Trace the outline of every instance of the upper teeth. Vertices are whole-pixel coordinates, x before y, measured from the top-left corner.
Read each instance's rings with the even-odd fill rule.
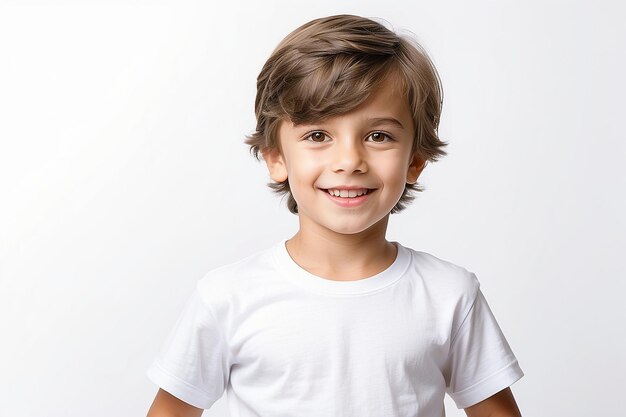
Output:
[[[367,193],[368,189],[352,190],[328,189],[327,191],[332,195],[342,197],[354,197],[362,195]]]

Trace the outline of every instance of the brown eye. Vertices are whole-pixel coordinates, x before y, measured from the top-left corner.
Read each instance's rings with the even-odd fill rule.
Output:
[[[326,135],[322,132],[318,131],[310,134],[308,137],[309,138],[314,142],[323,142],[326,137]]]
[[[387,139],[391,140],[391,138],[387,135],[381,132],[372,132],[369,137],[375,142],[381,143],[385,141],[385,139]]]

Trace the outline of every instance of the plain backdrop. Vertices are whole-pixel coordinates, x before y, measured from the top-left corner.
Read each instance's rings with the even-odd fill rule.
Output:
[[[255,161],[242,140],[255,129],[254,104],[256,76],[277,43],[291,30],[314,18],[343,12],[384,19],[400,33],[410,34],[423,44],[439,70],[445,93],[440,135],[448,143],[448,156],[428,166],[419,180],[426,188],[406,211],[391,217],[387,238],[466,267],[477,275],[491,307],[527,376],[511,386],[524,416],[623,416],[622,397],[626,383],[625,268],[626,230],[626,149],[623,130],[626,62],[623,2],[589,1],[325,1],[80,1],[1,1],[0,14],[0,415],[16,417],[145,416],[157,389],[144,375],[197,281],[210,269],[242,258],[297,232],[297,219],[265,184],[270,180],[263,162]],[[228,417],[224,396],[204,415]],[[447,399],[447,416],[465,416]]]

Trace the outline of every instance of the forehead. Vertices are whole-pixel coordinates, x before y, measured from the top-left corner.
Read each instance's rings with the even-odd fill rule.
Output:
[[[360,120],[375,121],[396,120],[400,122],[401,128],[411,132],[414,131],[413,115],[410,109],[409,102],[401,83],[396,77],[387,77],[373,88],[368,97],[361,103],[355,107],[343,113],[337,114],[332,114],[327,117],[303,121],[298,123],[291,123],[292,121],[286,118],[287,125],[295,127],[324,123],[331,123],[344,121]]]
[[[392,115],[397,118],[400,118],[403,125],[408,128],[412,128],[412,116],[408,99],[402,88],[402,84],[396,78],[388,77],[375,88],[365,101],[350,112],[354,113],[359,112],[364,114],[369,113],[373,115],[382,114]]]

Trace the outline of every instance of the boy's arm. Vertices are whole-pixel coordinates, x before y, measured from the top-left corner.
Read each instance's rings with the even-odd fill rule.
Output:
[[[159,390],[148,412],[147,417],[200,417],[204,410],[191,405],[170,394],[162,389]]]
[[[521,414],[510,388],[506,388],[492,396],[474,405],[464,409],[465,412],[468,417],[521,417]]]

